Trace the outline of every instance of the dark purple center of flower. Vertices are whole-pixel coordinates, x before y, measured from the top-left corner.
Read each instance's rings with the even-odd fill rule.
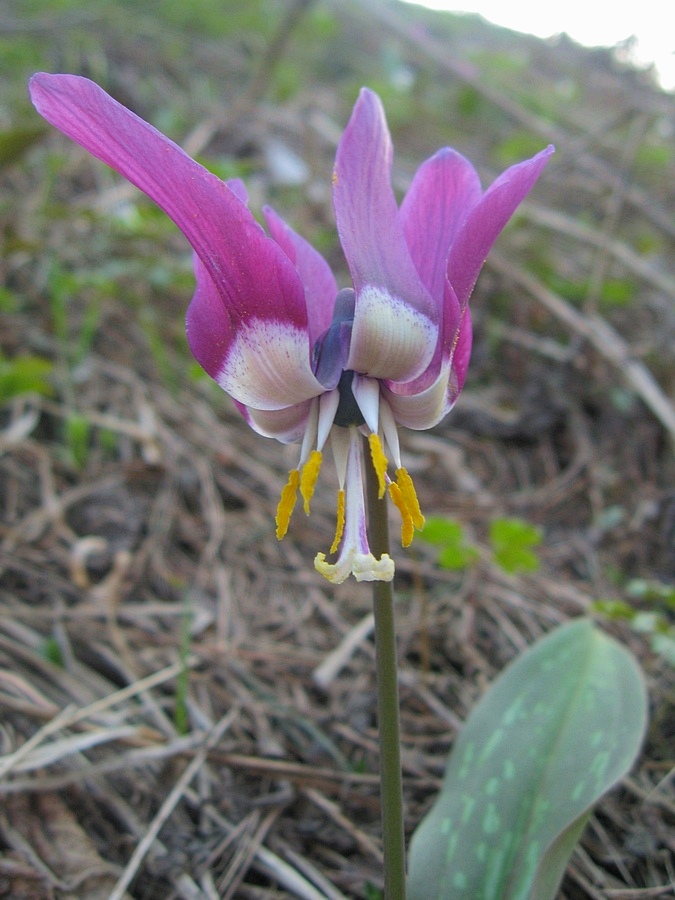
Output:
[[[316,378],[328,391],[338,387],[340,399],[334,420],[335,424],[345,427],[352,425],[362,425],[365,421],[352,392],[353,371],[344,369],[349,353],[355,306],[355,295],[353,289],[346,288],[339,291],[336,297],[332,321],[326,332],[318,338],[313,349],[313,367]]]
[[[338,385],[340,399],[334,419],[334,424],[345,427],[352,426],[359,426],[364,424],[365,420],[361,411],[354,397],[352,389],[352,383],[354,374],[354,370],[345,370],[341,376]]]
[[[355,305],[355,295],[353,289],[347,288],[338,292],[335,301],[332,321],[327,331],[318,338],[313,349],[313,370],[318,381],[328,390],[334,389],[340,381],[349,352]]]

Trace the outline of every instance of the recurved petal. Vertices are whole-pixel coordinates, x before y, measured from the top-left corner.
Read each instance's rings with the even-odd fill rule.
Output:
[[[200,365],[212,378],[217,379],[235,336],[236,328],[231,321],[220,293],[216,288],[210,275],[198,256],[193,254],[193,263],[196,280],[196,289],[186,314],[186,332],[189,346],[195,358]]]
[[[281,410],[256,410],[237,402],[237,406],[247,422],[256,432],[266,437],[274,438],[283,443],[295,443],[300,441],[305,431],[312,401],[310,400]]]
[[[385,386],[381,387],[383,398],[389,405],[395,420],[398,424],[414,430],[427,430],[440,422],[450,409],[447,396],[450,371],[450,365],[447,364],[432,385],[419,393],[412,395],[395,394]]]
[[[260,410],[282,409],[320,395],[325,390],[313,374],[308,361],[306,332],[288,323],[271,319],[254,319],[247,322],[237,330],[216,380],[222,388],[242,403]]]
[[[335,300],[338,290],[335,278],[329,265],[320,253],[298,234],[270,207],[265,207],[263,211],[272,237],[284,251],[294,266],[304,287],[307,310],[310,341],[312,347],[318,337],[326,331],[331,323]]]
[[[357,294],[354,320],[352,328],[350,350],[346,367],[366,376],[394,381],[406,381],[416,378],[426,370],[433,359],[439,336],[439,326],[404,300],[389,293],[385,288],[367,285]]]
[[[450,406],[453,405],[464,385],[469,365],[471,353],[473,335],[470,309],[466,307],[461,323],[457,339],[452,356],[452,377],[449,389],[449,398]]]
[[[511,167],[499,176],[470,212],[465,222],[458,232],[449,252],[447,267],[447,276],[452,285],[461,304],[465,305],[472,291],[481,268],[494,242],[518,206],[536,182],[554,149],[551,145],[534,157]]]
[[[423,385],[421,381],[417,381],[417,390],[411,391],[412,385],[393,386],[398,390],[391,390],[392,386],[382,385],[382,397],[388,404],[397,423],[414,430],[425,430],[438,424],[453,407],[460,393],[465,381],[470,358],[472,339],[472,330],[470,313],[468,307],[464,312],[456,339],[450,353],[445,355],[443,364],[434,381],[428,385]],[[402,388],[405,392],[401,393],[397,388]]]
[[[440,333],[431,359],[425,370],[416,378],[403,381],[396,381],[392,379],[386,379],[387,386],[396,394],[411,395],[419,394],[427,390],[437,379],[441,370],[445,367],[451,359],[457,342],[458,332],[464,311],[461,307],[452,287],[449,282],[445,279]]]
[[[290,261],[275,241],[267,237],[239,197],[240,192],[236,185],[231,189],[184,153],[179,147],[147,123],[113,99],[94,83],[83,77],[40,73],[31,78],[30,89],[33,103],[44,118],[99,159],[106,163],[143,191],[163,209],[183,232],[208,271],[232,318],[245,320],[250,317],[279,319],[306,331],[307,318],[302,284]]]
[[[472,208],[478,203],[482,195],[480,180],[473,166],[459,153],[449,148],[444,148],[436,153],[418,169],[401,205],[400,216],[407,245],[419,276],[434,300],[440,305],[443,298],[449,248]]]
[[[409,349],[400,345],[403,329],[397,335],[390,331],[387,342],[378,349],[387,351],[387,356],[379,358],[378,375],[374,371],[375,359],[367,350],[371,328],[384,318],[393,319],[405,306],[416,322],[415,328],[429,332],[438,328],[438,310],[418,274],[407,247],[391,182],[392,145],[383,110],[378,97],[368,89],[362,89],[349,122],[338,147],[333,178],[333,195],[338,232],[356,291],[356,305],[353,342],[354,354],[350,364],[377,377],[410,378],[426,367],[428,360],[414,372],[403,373],[404,366],[400,364],[401,350],[407,357]],[[386,374],[388,366],[398,364],[399,375]]]
[[[196,290],[187,313],[186,328],[189,345],[197,361],[236,401],[258,410],[281,410],[304,402],[323,393],[324,389],[312,373],[307,331],[283,320],[250,316],[245,320],[233,320],[228,314],[208,271],[199,258],[195,256]]]

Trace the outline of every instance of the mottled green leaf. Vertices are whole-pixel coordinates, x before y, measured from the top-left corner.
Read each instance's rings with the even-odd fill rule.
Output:
[[[554,897],[566,864],[595,801],[629,770],[639,750],[646,724],[647,707],[645,687],[639,667],[628,651],[584,618],[556,629],[510,665],[477,705],[455,743],[439,798],[413,835],[410,851],[409,900],[550,900]]]

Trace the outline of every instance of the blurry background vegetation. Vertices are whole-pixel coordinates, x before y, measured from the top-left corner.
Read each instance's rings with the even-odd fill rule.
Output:
[[[406,795],[411,830],[430,803],[455,729],[487,682],[522,647],[555,623],[590,610],[639,654],[648,676],[655,716],[639,772],[603,805],[569,871],[565,898],[621,896],[673,882],[672,738],[675,587],[674,361],[675,125],[674,97],[657,89],[651,73],[630,71],[617,51],[580,49],[564,36],[549,43],[492,27],[475,17],[438,14],[395,2],[106,0],[0,0],[0,637],[2,752],[7,755],[33,736],[37,755],[7,768],[0,824],[0,888],[13,896],[107,896],[131,883],[132,896],[378,896],[379,862],[371,655],[367,638],[331,679],[316,674],[325,658],[368,615],[368,592],[352,585],[333,591],[315,578],[310,561],[332,538],[334,497],[328,465],[309,522],[298,514],[283,545],[273,539],[273,511],[293,451],[252,435],[225,396],[198,370],[187,349],[182,321],[193,286],[190,250],[169,220],[138,193],[44,124],[29,104],[26,80],[37,70],[86,74],[222,177],[244,177],[255,215],[269,202],[328,258],[343,285],[348,277],[334,229],[329,182],[335,147],[361,85],[381,94],[395,142],[395,186],[401,193],[420,162],[446,144],[472,159],[487,185],[500,170],[554,142],[557,155],[492,254],[471,302],[477,336],[466,390],[450,417],[431,433],[404,437],[407,458],[433,526],[408,556],[398,553]],[[204,766],[200,796],[185,784],[160,838],[137,859],[130,857],[210,726],[238,711]],[[136,684],[144,702],[65,720],[48,743],[38,730],[64,706],[83,709],[118,688]],[[142,694],[142,678],[164,668],[167,679]],[[328,769],[351,773],[352,781],[331,780]],[[68,840],[45,839],[59,824]]]

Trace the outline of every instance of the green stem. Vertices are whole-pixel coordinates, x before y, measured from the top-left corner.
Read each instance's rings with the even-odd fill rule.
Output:
[[[405,900],[405,852],[400,744],[399,709],[393,582],[374,581],[373,585],[380,754],[380,775],[386,900]],[[371,550],[378,559],[384,553],[389,553],[389,541],[386,496],[381,501],[378,497],[378,482],[367,443],[364,448],[368,510],[369,541]]]

